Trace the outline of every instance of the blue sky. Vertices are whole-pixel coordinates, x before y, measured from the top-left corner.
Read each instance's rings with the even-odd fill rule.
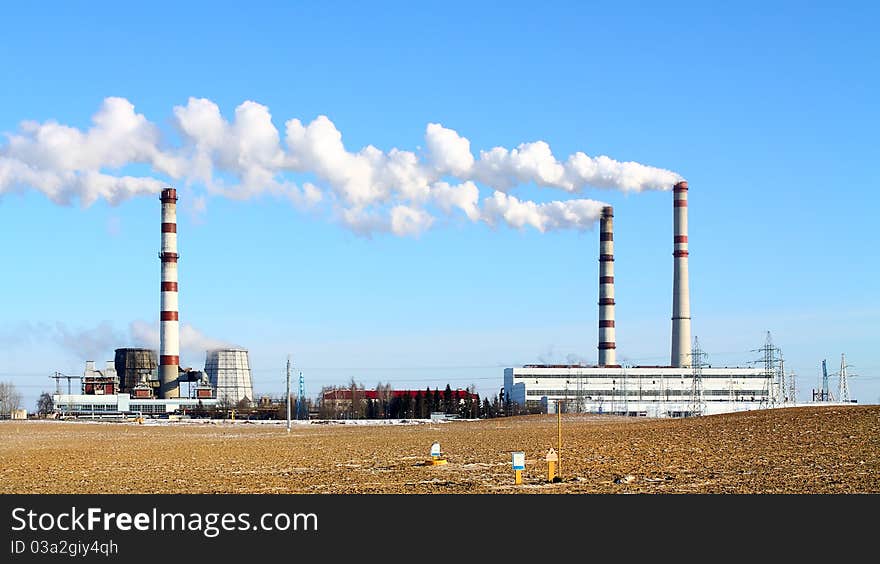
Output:
[[[425,154],[427,123],[438,123],[469,140],[472,153],[544,140],[560,162],[578,151],[676,172],[690,182],[690,272],[693,329],[714,365],[739,365],[754,360],[768,330],[797,374],[802,400],[816,384],[821,359],[836,373],[843,352],[852,366],[851,394],[864,404],[880,402],[880,308],[876,235],[879,40],[873,25],[880,13],[873,3],[739,2],[733,4],[666,2],[298,3],[86,3],[6,6],[0,29],[0,157],[10,154],[10,136],[23,135],[22,121],[55,122],[86,131],[107,97],[122,97],[159,130],[166,150],[186,145],[173,110],[194,98],[211,100],[230,124],[239,105],[250,100],[266,108],[285,148],[285,122],[296,117],[305,125],[327,115],[352,154],[367,146]],[[366,235],[341,221],[331,182],[311,171],[284,171],[276,179],[317,186],[326,197],[314,208],[253,187],[224,196],[193,176],[179,178],[136,161],[100,172],[154,178],[180,189],[180,317],[206,339],[249,348],[257,393],[280,393],[287,353],[305,374],[308,396],[353,378],[372,388],[380,379],[398,387],[475,386],[482,395],[498,393],[504,365],[596,357],[598,238],[596,229],[515,227],[432,210],[434,223],[412,236],[379,228]],[[0,290],[7,297],[0,320],[0,378],[18,384],[30,408],[41,390],[52,390],[51,372],[80,373],[85,359],[110,360],[116,347],[138,344],[130,326],[158,328],[159,206],[157,194],[61,205],[27,182],[4,186],[0,177],[0,204],[6,255]],[[576,193],[527,181],[506,190],[522,201],[596,200],[614,205],[618,356],[629,363],[668,362],[672,279],[672,193],[587,187]],[[205,354],[185,351],[181,363],[201,368]],[[234,185],[239,177],[217,168],[215,179]],[[481,204],[494,189],[477,180]]]

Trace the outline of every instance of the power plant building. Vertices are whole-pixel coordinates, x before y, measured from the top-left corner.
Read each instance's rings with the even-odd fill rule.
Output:
[[[161,416],[174,413],[183,413],[201,408],[210,408],[218,405],[212,391],[205,395],[206,384],[196,386],[190,390],[190,397],[158,398],[154,392],[158,387],[155,365],[155,352],[148,349],[117,349],[115,361],[107,361],[104,369],[97,368],[94,361],[87,361],[81,378],[79,393],[57,393],[53,395],[54,410],[64,416],[100,418],[114,418],[124,416]],[[117,369],[121,358],[135,361],[125,365],[141,378],[139,382],[123,392],[121,388],[125,379]],[[151,374],[149,370],[151,357],[153,369]],[[203,373],[192,372],[194,377]]]
[[[560,404],[566,412],[609,413],[634,416],[671,417],[721,413],[770,407],[779,396],[776,374],[766,368],[730,367],[713,367],[704,365],[692,349],[688,270],[688,183],[683,181],[673,187],[674,232],[673,245],[674,266],[671,352],[669,366],[621,366],[616,359],[616,338],[614,276],[613,211],[609,205],[602,209],[600,221],[599,276],[599,325],[598,364],[594,366],[578,364],[554,365],[534,364],[504,369],[504,394],[512,401],[529,409],[540,405],[547,412],[555,411]]]
[[[607,367],[572,365],[527,365],[504,370],[504,389],[512,401],[524,406],[542,405],[545,411],[554,412],[557,400],[563,400],[565,412],[609,413],[621,415],[659,417],[674,417],[723,413],[769,407],[776,391],[772,376],[768,376],[763,369],[749,368],[701,368],[696,379],[692,368],[659,366],[653,367]]]
[[[57,412],[74,416],[163,415],[217,405],[218,400],[204,373],[180,367],[178,280],[178,258],[176,208],[177,196],[175,188],[165,188],[160,193],[161,219],[159,259],[161,263],[160,284],[160,311],[159,352],[142,348],[116,348],[114,361],[108,361],[105,369],[99,371],[91,360],[87,365],[82,378],[80,393],[61,394],[60,389],[53,397]],[[251,399],[253,394],[250,382],[250,372],[247,368],[246,385]],[[188,383],[187,392],[192,397],[181,397],[181,383]],[[238,382],[241,378],[233,376],[231,381]]]

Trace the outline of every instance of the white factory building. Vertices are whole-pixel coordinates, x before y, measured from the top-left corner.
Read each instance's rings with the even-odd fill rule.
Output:
[[[513,402],[526,407],[542,407],[545,412],[554,413],[559,400],[563,400],[564,412],[597,413],[654,417],[674,417],[714,414],[770,407],[776,392],[773,373],[768,375],[762,368],[700,368],[696,379],[692,368],[660,367],[608,367],[569,365],[526,365],[504,370],[504,390]]]
[[[606,413],[650,417],[679,417],[768,408],[779,404],[781,395],[777,385],[780,375],[771,367],[712,367],[705,363],[699,350],[692,350],[688,268],[689,253],[688,236],[688,182],[680,181],[673,188],[673,255],[674,259],[670,365],[666,366],[624,366],[616,362],[616,343],[613,210],[609,205],[602,209],[600,221],[598,315],[598,365],[529,365],[504,369],[504,393],[506,398],[525,408],[541,407],[544,412],[554,412],[557,408],[566,412]]]
[[[216,406],[217,400],[213,398],[202,399],[181,397],[170,399],[164,399],[152,398],[148,399],[134,398],[124,393],[116,394],[53,394],[54,408],[56,413],[60,416],[68,416],[102,418],[113,418],[123,416],[161,416],[173,413],[184,414],[202,407],[206,409]]]

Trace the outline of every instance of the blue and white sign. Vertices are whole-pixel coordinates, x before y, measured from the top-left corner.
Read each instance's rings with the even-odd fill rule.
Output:
[[[525,452],[512,452],[512,465],[514,470],[525,470]]]
[[[440,443],[438,442],[434,442],[431,447],[431,456],[435,458],[437,458],[441,456],[441,450]]]

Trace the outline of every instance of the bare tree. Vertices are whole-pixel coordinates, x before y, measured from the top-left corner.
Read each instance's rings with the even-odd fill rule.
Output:
[[[42,392],[37,402],[37,414],[41,416],[46,416],[54,411],[54,402],[52,396],[46,392]]]
[[[11,382],[0,382],[0,416],[9,417],[12,411],[20,408],[21,406],[22,396]]]
[[[379,404],[378,417],[383,418],[387,418],[389,415],[391,400],[393,396],[391,384],[390,383],[382,384],[381,381],[377,384],[376,390],[377,394],[377,400]]]
[[[364,400],[365,396],[363,386],[357,383],[352,376],[349,384],[349,388],[351,399],[351,403],[349,409],[350,417],[354,419],[360,419],[364,417],[365,413],[365,407]]]

